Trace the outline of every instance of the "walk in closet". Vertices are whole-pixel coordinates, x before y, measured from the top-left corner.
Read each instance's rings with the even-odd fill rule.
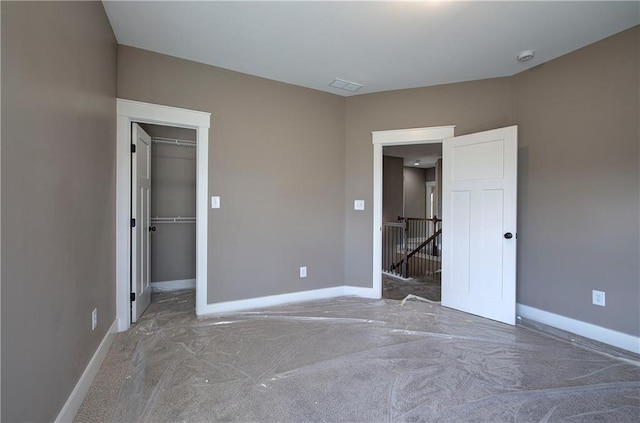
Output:
[[[152,288],[156,290],[169,290],[185,288],[195,288],[196,262],[196,130],[153,125],[142,125],[151,138],[152,142],[151,155],[151,202],[150,273]]]

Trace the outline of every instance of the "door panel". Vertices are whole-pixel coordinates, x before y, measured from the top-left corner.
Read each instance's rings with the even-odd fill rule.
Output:
[[[469,256],[470,246],[470,219],[471,215],[470,210],[470,192],[458,191],[451,194],[451,203],[452,217],[457,224],[450,229],[451,238],[450,247],[452,256],[458,258],[456,265],[449,267],[451,273],[450,288],[456,291],[465,292],[469,292],[470,288],[470,265],[469,260],[463,259]],[[443,244],[443,256],[445,250]]]
[[[516,262],[517,139],[517,126],[446,139],[443,144],[443,258],[442,281],[442,305],[510,324],[515,324]],[[514,236],[508,239],[503,235],[509,231]]]
[[[138,320],[150,303],[151,298],[150,279],[150,236],[149,229],[150,225],[151,159],[151,138],[137,123],[132,123],[132,143],[135,147],[135,151],[132,155],[132,210],[132,216],[137,224],[132,229],[132,258],[131,262],[132,290],[136,299],[131,301],[131,319],[132,323]]]
[[[502,298],[502,291],[501,278],[503,263],[503,237],[501,231],[495,230],[497,228],[502,227],[503,218],[504,192],[501,190],[481,190],[480,209],[481,222],[479,222],[480,230],[479,268],[478,281],[481,285],[480,291],[483,296],[498,300]]]
[[[472,180],[503,177],[503,140],[494,140],[475,144],[464,145],[456,146],[452,151],[451,168],[453,173],[452,180],[457,181]]]

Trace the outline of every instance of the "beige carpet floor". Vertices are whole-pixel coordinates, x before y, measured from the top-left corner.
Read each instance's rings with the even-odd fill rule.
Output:
[[[408,280],[401,279],[383,275],[383,298],[388,299],[402,300],[409,295],[416,295],[429,300],[438,302],[441,301],[441,282],[436,279],[428,277],[415,278]]]
[[[153,302],[141,320],[128,331],[118,335],[76,418],[77,422],[629,422],[640,422],[640,366],[632,360],[615,358],[527,328],[505,325],[431,304],[417,301],[370,300],[348,297],[275,307],[264,310],[199,319],[194,318],[194,292],[154,295]]]

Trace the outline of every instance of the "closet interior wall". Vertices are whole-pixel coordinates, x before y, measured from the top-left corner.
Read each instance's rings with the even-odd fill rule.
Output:
[[[152,228],[156,228],[151,233],[151,283],[196,281],[196,227],[195,223],[196,203],[196,148],[186,143],[172,144],[156,141],[165,139],[191,141],[195,143],[197,135],[195,130],[155,125],[143,124],[143,129],[152,137],[151,162],[151,206]],[[192,218],[181,222],[165,221],[160,220],[173,217]]]

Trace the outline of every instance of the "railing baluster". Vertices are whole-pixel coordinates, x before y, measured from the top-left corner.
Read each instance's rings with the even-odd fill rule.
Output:
[[[441,275],[434,273],[440,269],[441,257],[439,246],[441,238],[441,220],[435,216],[431,219],[417,218],[407,218],[399,216],[397,222],[383,222],[383,249],[382,253],[383,271],[405,277],[415,277],[428,276],[438,280]]]

